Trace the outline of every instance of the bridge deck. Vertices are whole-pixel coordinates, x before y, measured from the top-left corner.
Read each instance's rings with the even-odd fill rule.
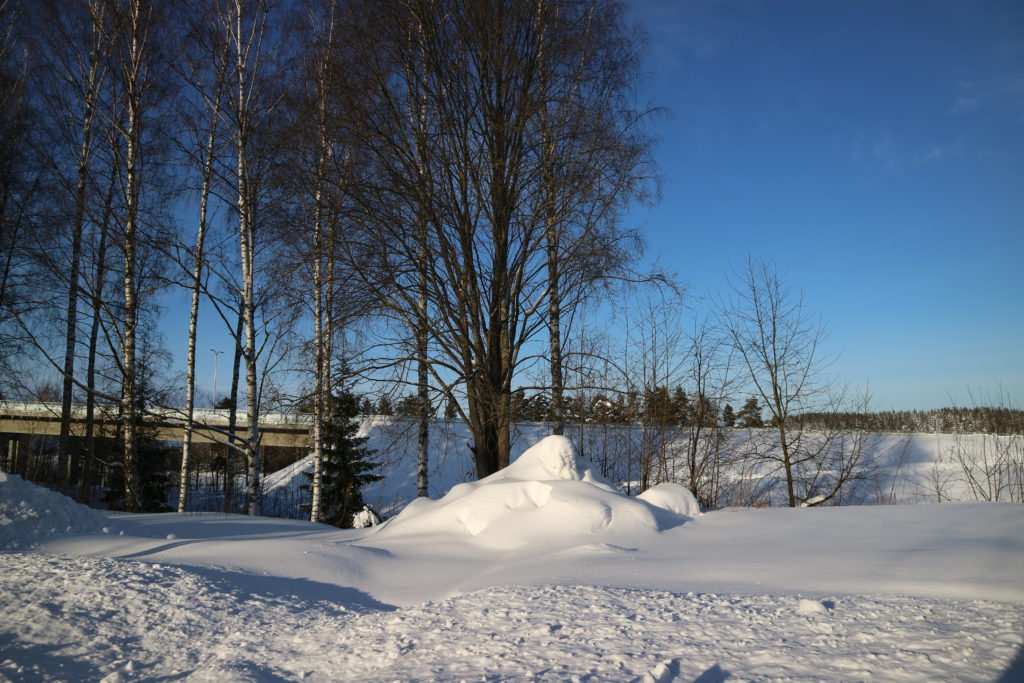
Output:
[[[61,407],[59,403],[0,402],[0,433],[43,435],[59,435]],[[262,444],[268,446],[309,447],[310,415],[290,413],[268,413],[261,416],[259,426]],[[206,409],[194,411],[193,441],[198,442],[224,441],[225,435],[208,427],[227,430],[229,423],[229,410]],[[184,415],[182,410],[160,409],[145,420],[156,428],[158,440],[182,441],[184,432]],[[108,413],[112,406],[97,408],[94,421],[97,436],[111,436],[117,420]],[[72,436],[84,436],[86,420],[85,404],[73,404],[71,430]],[[239,414],[234,433],[243,437],[246,429],[244,414]]]

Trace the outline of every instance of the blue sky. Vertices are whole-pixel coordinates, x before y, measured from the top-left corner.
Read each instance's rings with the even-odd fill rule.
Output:
[[[1024,2],[987,0],[628,0],[630,17],[648,33],[649,46],[640,98],[672,110],[655,125],[662,139],[655,153],[665,177],[662,202],[628,217],[645,229],[651,257],[678,273],[696,297],[712,297],[727,290],[726,276],[748,255],[771,260],[832,330],[825,351],[840,356],[830,369],[843,381],[870,388],[876,409],[929,408],[969,401],[968,391],[1006,391],[1017,408],[1024,406]]]
[[[649,256],[688,283],[695,307],[728,290],[727,275],[749,255],[771,261],[831,330],[824,352],[838,358],[829,369],[841,382],[870,389],[875,409],[925,409],[972,401],[970,394],[1006,392],[1014,406],[1024,409],[1024,3],[1020,0],[626,0],[630,20],[646,31],[649,45],[639,97],[671,111],[654,122],[660,141],[655,153],[664,175],[663,198],[655,207],[635,209],[627,218],[646,233]],[[225,352],[217,362],[219,395],[227,392],[230,343],[219,322],[207,313],[201,325],[197,357],[199,385],[211,392],[215,349]],[[178,367],[183,365],[184,323],[167,337]],[[183,296],[167,310],[174,320],[184,320],[188,304]]]

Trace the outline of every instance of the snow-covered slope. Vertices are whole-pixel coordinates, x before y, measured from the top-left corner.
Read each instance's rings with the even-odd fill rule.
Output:
[[[1021,462],[1024,457],[1024,441],[1021,437],[939,434],[892,434],[860,434],[845,440],[844,448],[862,448],[867,476],[844,494],[843,504],[897,504],[977,501],[981,490],[972,490],[990,484],[981,468],[966,473],[964,464],[976,459],[981,467],[993,467],[996,454],[1007,449],[1017,466],[1009,465],[995,473],[1008,494],[1014,483],[1006,477],[1017,476],[1016,491],[1020,491]],[[400,511],[417,496],[416,423],[396,418],[367,418],[359,430],[381,464],[383,479],[364,487],[364,499],[387,518]],[[637,425],[573,425],[567,432],[579,455],[613,473],[613,483],[622,488],[622,483],[637,476],[638,456],[645,446],[644,434]],[[430,496],[437,499],[459,484],[476,480],[469,444],[473,441],[464,423],[435,421],[430,432],[428,472]],[[750,501],[751,490],[781,502],[785,489],[780,469],[773,472],[741,462],[722,471],[723,505],[765,504],[766,500]],[[309,494],[299,487],[309,484],[304,472],[311,471],[311,460],[305,459],[265,478],[264,511],[269,515],[301,518],[300,505],[308,503]],[[729,455],[769,449],[774,437],[771,430],[738,430],[725,430],[720,448],[720,460],[729,461]],[[514,462],[523,452],[550,433],[550,426],[542,423],[520,423],[513,426],[511,455]],[[682,442],[670,440],[665,445],[667,454],[680,453],[678,460],[669,459],[664,469],[679,482],[687,479]]]
[[[0,471],[0,550],[31,547],[54,536],[79,533],[123,534],[127,532],[139,535],[142,531],[130,522],[123,520],[116,521],[84,505],[79,504],[60,494],[24,481],[21,477]]]

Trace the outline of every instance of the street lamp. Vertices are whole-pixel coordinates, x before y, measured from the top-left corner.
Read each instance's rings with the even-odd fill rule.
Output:
[[[216,408],[218,402],[217,379],[217,371],[219,355],[224,352],[212,348],[210,349],[214,356],[214,365],[213,388],[213,407]]]

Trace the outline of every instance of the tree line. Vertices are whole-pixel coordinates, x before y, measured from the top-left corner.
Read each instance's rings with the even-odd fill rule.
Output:
[[[563,417],[567,422],[583,424],[636,424],[640,423],[684,426],[693,423],[739,429],[773,427],[775,422],[763,420],[763,409],[756,397],[749,397],[737,410],[730,402],[720,406],[704,395],[699,395],[692,401],[683,387],[678,384],[670,393],[667,387],[651,387],[641,395],[640,391],[573,393],[564,395]],[[1002,406],[954,407],[927,410],[898,410],[863,412],[809,412],[790,416],[789,421],[816,430],[842,429],[848,431],[963,434],[968,433],[997,434],[1024,434],[1024,411]],[[539,391],[529,394],[522,387],[513,390],[510,409],[513,422],[550,422],[553,416],[549,392]],[[394,402],[386,394],[374,400],[367,396],[362,397],[359,409],[360,415],[393,416],[414,419],[418,414],[415,395],[409,394]],[[444,417],[449,420],[455,417],[455,411],[450,409]]]
[[[1024,434],[1024,411],[1004,406],[982,406],[960,407],[956,406],[923,411],[913,410],[856,413],[809,413],[800,417],[814,428],[835,428],[854,429],[877,432],[940,433]]]

